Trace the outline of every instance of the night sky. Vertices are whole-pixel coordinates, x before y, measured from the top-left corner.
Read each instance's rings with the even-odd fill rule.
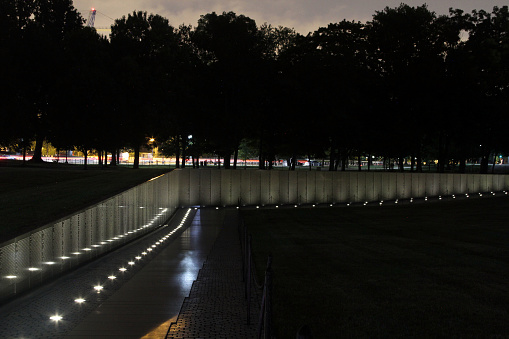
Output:
[[[336,23],[344,19],[365,22],[370,20],[375,12],[382,10],[387,6],[396,7],[402,2],[412,6],[421,6],[424,1],[414,0],[403,1],[399,0],[258,0],[118,0],[74,0],[74,5],[86,20],[90,8],[94,7],[98,10],[95,27],[100,28],[109,28],[113,20],[138,10],[161,15],[169,19],[172,26],[177,27],[181,24],[196,26],[200,16],[214,11],[219,14],[225,11],[232,11],[236,13],[245,15],[255,20],[258,26],[266,22],[275,26],[280,25],[293,28],[298,32],[305,35],[309,32],[325,26],[330,23]],[[507,0],[427,0],[428,8],[438,14],[448,14],[449,8],[458,8],[468,12],[474,9],[483,9],[489,11],[495,6],[507,5]]]

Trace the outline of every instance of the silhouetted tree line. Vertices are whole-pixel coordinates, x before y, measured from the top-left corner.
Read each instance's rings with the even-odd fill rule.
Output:
[[[375,12],[370,22],[343,21],[330,24],[304,36],[289,28],[264,24],[258,27],[253,19],[231,12],[219,14],[211,13],[201,16],[196,27],[186,26],[172,27],[164,17],[136,11],[114,22],[109,40],[87,27],[70,0],[3,0],[0,6],[1,113],[0,142],[24,149],[35,139],[36,145],[33,161],[41,161],[42,142],[47,139],[58,149],[78,148],[84,152],[94,149],[116,159],[120,149],[127,147],[135,151],[136,159],[149,137],[154,137],[165,154],[198,159],[202,154],[213,153],[225,158],[225,167],[236,166],[240,145],[247,143],[257,146],[261,169],[277,158],[289,159],[293,170],[298,157],[330,158],[330,170],[345,169],[348,157],[379,157],[411,160],[411,170],[422,170],[423,160],[438,159],[441,173],[453,162],[464,172],[467,159],[481,159],[481,172],[487,172],[490,155],[508,151],[506,128],[508,124],[509,46],[509,12],[507,6],[467,13],[455,8],[448,16],[437,16],[424,5],[419,7],[404,5]]]

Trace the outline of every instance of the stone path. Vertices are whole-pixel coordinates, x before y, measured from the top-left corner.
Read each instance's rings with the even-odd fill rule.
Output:
[[[198,275],[197,279],[193,284],[189,296],[185,299],[176,322],[172,323],[168,331],[167,338],[256,338],[261,296],[261,292],[254,287],[251,300],[251,323],[247,326],[247,302],[245,298],[245,286],[242,280],[242,268],[241,249],[237,227],[239,215],[237,211],[231,210],[226,212],[224,224],[209,255]]]

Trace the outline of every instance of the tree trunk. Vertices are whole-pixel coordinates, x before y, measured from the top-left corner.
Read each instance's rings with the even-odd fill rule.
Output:
[[[404,157],[399,157],[399,161],[398,165],[399,169],[399,172],[404,172]]]
[[[483,174],[487,174],[488,172],[489,155],[483,155],[481,159],[480,169],[480,173]]]
[[[117,164],[116,160],[117,158],[117,152],[114,148],[112,151],[112,156],[110,164],[112,166],[116,166]]]
[[[492,172],[490,173],[494,174],[495,172],[496,157],[495,155],[493,159]]]
[[[463,157],[461,157],[459,161],[459,173],[465,173],[466,171],[466,159]]]
[[[238,158],[239,147],[238,146],[235,148],[234,157],[233,169],[236,169],[237,168],[237,164]]]
[[[36,142],[33,158],[29,161],[34,162],[43,162],[42,155],[42,150],[44,139],[43,137],[37,136],[36,138]]]
[[[26,144],[27,143],[23,142],[23,166],[26,165]]]
[[[137,169],[139,168],[140,152],[140,147],[138,144],[135,148],[135,152],[133,165],[133,169]]]
[[[175,148],[176,164],[176,168],[180,168],[180,147],[179,136],[176,136],[175,141]]]
[[[102,166],[103,162],[102,155],[102,151],[98,151],[98,165],[101,166]]]
[[[347,152],[343,152],[341,156],[341,171],[346,171],[346,167],[348,159],[348,157],[346,153]]]
[[[88,169],[87,168],[88,156],[88,150],[86,149],[83,150],[84,156],[84,170]]]
[[[290,169],[291,171],[295,171],[296,169],[297,158],[296,153],[293,153],[292,157],[292,161]]]
[[[231,153],[228,153],[224,155],[224,167],[225,169],[229,169],[230,167],[230,165]]]
[[[421,147],[420,144],[417,150],[417,160],[416,171],[422,173],[423,170],[422,165],[422,160]]]
[[[371,154],[368,154],[367,159],[368,157],[367,167],[368,165],[367,170],[370,171],[372,160],[371,162],[372,157],[371,159]]]
[[[182,161],[181,168],[185,168],[186,164],[186,159],[187,153],[186,155],[187,143],[187,139],[186,137],[182,137],[181,139],[182,151]]]
[[[335,161],[336,157],[335,150],[333,146],[331,146],[330,151],[330,157],[329,162],[330,160],[329,167],[329,171],[334,171],[336,167],[335,166]]]
[[[360,154],[358,156],[358,171],[361,171],[362,169],[362,158]]]

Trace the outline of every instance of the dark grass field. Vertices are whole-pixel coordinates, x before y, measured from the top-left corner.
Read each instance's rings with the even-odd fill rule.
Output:
[[[164,173],[169,171],[169,168],[141,168],[137,170],[123,167],[109,167],[105,169],[95,166],[91,166],[85,171],[81,165],[47,164],[22,166],[15,162],[11,162],[0,165],[0,243],[13,237],[67,215],[112,196]]]
[[[439,338],[509,338],[509,197],[498,197],[411,205],[318,209],[258,210],[242,212],[252,236],[259,277],[263,276],[263,271],[268,253],[273,253],[274,287],[274,319],[278,338],[294,338],[299,327],[304,324],[310,325],[316,338],[391,338],[396,337]]]

